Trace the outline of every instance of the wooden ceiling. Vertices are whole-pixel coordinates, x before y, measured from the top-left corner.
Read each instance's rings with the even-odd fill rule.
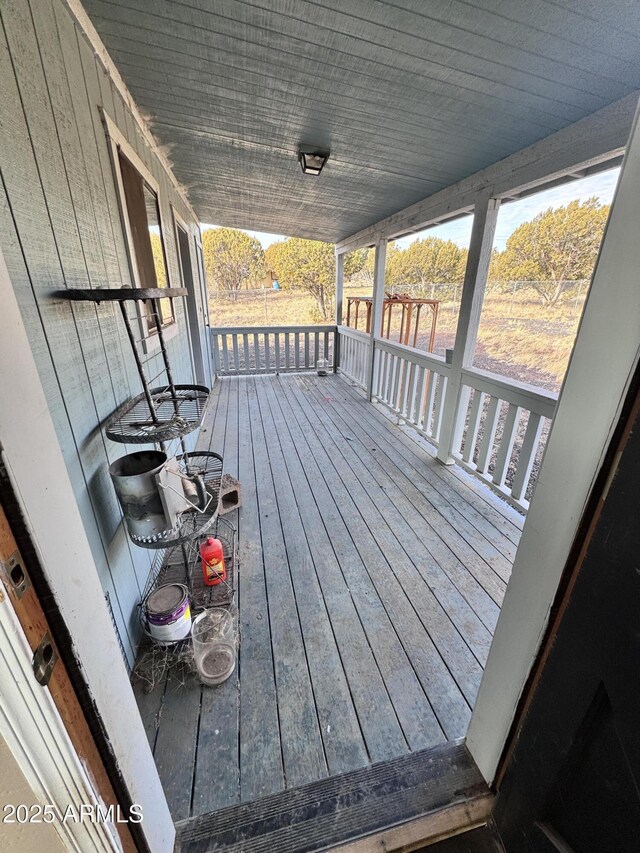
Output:
[[[640,17],[636,0],[394,0],[260,0],[84,0],[84,5],[139,106],[151,117],[151,128],[161,144],[168,146],[175,174],[186,187],[201,221],[335,242],[535,142],[640,88]],[[296,157],[300,142],[330,148],[330,160],[319,178],[303,176]]]

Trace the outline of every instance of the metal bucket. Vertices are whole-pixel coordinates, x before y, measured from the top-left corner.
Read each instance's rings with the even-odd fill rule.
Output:
[[[153,450],[146,450],[132,453],[122,457],[111,464],[109,470],[116,493],[123,511],[129,534],[133,540],[149,540],[165,533],[172,525],[166,515],[160,493],[157,478],[167,463],[167,456],[164,452]]]
[[[157,642],[164,645],[180,641],[189,636],[192,624],[189,597],[187,587],[181,584],[174,583],[161,586],[147,597],[144,604],[146,622],[150,636]]]

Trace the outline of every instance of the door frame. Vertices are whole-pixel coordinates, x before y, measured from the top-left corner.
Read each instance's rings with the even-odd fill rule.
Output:
[[[4,258],[0,248],[0,401],[12,401],[13,405],[0,405],[0,445],[4,466],[44,582],[50,592],[50,605],[56,609],[58,625],[67,637],[66,645],[87,690],[82,703],[95,716],[100,728],[96,743],[106,766],[113,770],[112,785],[125,788],[130,802],[141,805],[144,819],[139,828],[138,847],[160,853],[172,851],[175,830],[144,730],[81,517]]]
[[[189,332],[189,344],[191,352],[191,358],[196,382],[206,385],[210,385],[210,367],[205,356],[208,351],[208,347],[203,339],[208,333],[206,303],[199,307],[199,302],[202,298],[202,289],[200,283],[200,274],[197,256],[195,267],[193,262],[194,258],[191,250],[193,230],[178,213],[175,207],[171,205],[174,224],[174,233],[182,285],[188,292],[186,299],[186,316]],[[184,279],[183,262],[183,254],[180,244],[179,231],[183,232],[186,238],[188,255],[188,261],[191,271],[191,282],[190,286]],[[199,308],[202,308],[202,323],[199,317]]]
[[[200,290],[200,297],[202,302],[203,326],[205,337],[205,348],[207,355],[206,359],[208,384],[212,386],[216,378],[213,372],[213,358],[210,327],[211,327],[209,301],[209,296],[205,265],[204,260],[204,249],[202,239],[202,232],[199,225],[194,231],[193,239],[195,250]]]
[[[563,574],[587,504],[607,457],[640,356],[640,289],[637,284],[637,271],[640,267],[640,241],[636,232],[640,221],[640,137],[637,112],[581,321],[538,477],[467,734],[467,746],[487,782],[493,783],[504,751],[509,742],[520,703],[525,699],[529,676],[541,646]]]
[[[73,744],[50,691],[37,683],[32,666],[32,649],[13,604],[9,585],[0,576],[0,681],[3,685],[0,700],[0,733],[30,786],[38,804],[49,809],[38,816],[38,822],[49,822],[52,807],[58,815],[50,822],[66,849],[106,851],[135,850],[132,836],[116,823],[116,816],[109,822],[80,821],[75,819],[61,820],[68,808],[72,807],[71,815],[78,814],[81,804],[96,810],[100,807],[106,809],[114,803],[112,798],[106,799],[104,788],[96,784],[96,762],[86,763],[86,753],[81,759]]]

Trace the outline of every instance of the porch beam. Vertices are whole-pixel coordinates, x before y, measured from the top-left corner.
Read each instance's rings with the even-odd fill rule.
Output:
[[[340,362],[340,337],[337,327],[342,326],[343,312],[344,269],[344,254],[336,254],[335,305],[335,319],[336,331],[334,339],[334,362],[333,371],[337,372]]]
[[[371,311],[370,338],[369,366],[367,388],[368,400],[372,399],[374,384],[375,352],[375,339],[380,337],[384,299],[384,293],[386,262],[386,255],[387,241],[383,239],[376,242],[375,248],[373,287]]]
[[[500,203],[499,199],[485,197],[476,204],[456,332],[452,364],[445,399],[437,458],[445,464],[453,464],[452,451],[461,437],[470,392],[462,384],[462,369],[473,364],[482,307]]]
[[[526,148],[360,231],[336,244],[337,253],[345,253],[361,247],[374,245],[377,240],[394,238],[454,218],[474,206],[480,196],[505,198],[565,180],[575,180],[575,172],[582,170],[594,171],[614,163],[623,154],[638,101],[638,92],[634,92]]]

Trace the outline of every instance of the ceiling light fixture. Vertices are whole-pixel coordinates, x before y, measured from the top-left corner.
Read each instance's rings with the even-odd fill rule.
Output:
[[[321,172],[329,156],[329,151],[319,150],[312,146],[300,145],[298,153],[298,157],[303,173],[306,174],[318,176]]]

